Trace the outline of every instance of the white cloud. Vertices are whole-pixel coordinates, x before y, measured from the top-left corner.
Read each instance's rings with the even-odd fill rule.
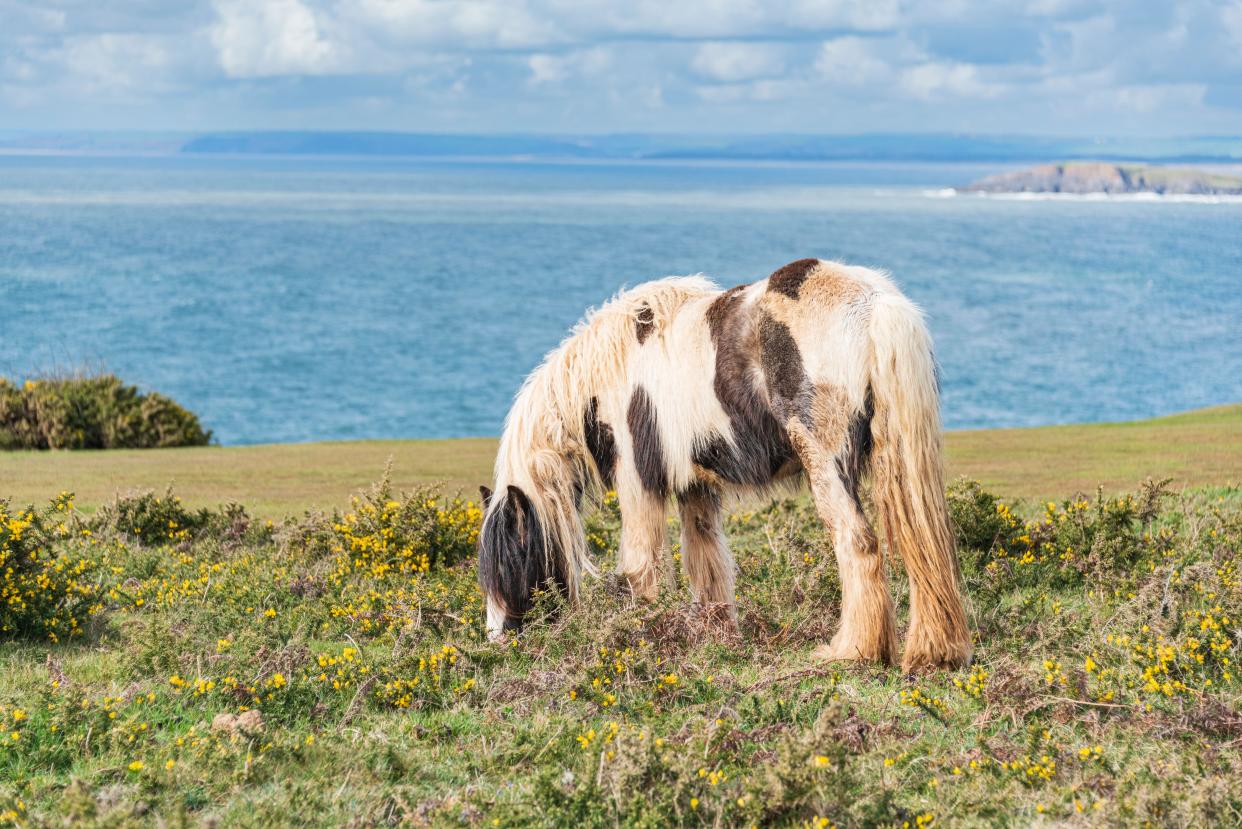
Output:
[[[1200,84],[1160,84],[1156,85],[1130,85],[1094,92],[1089,99],[1097,105],[1113,111],[1146,114],[1161,111],[1178,111],[1201,104],[1207,88]]]
[[[698,47],[691,62],[692,69],[701,76],[711,80],[730,82],[772,77],[782,73],[785,66],[781,50],[772,44],[740,42],[705,42]]]
[[[6,28],[17,31],[54,32],[62,30],[65,26],[68,17],[64,10],[47,7],[35,3],[15,2],[8,0],[0,0],[0,19],[4,20]]]
[[[798,0],[790,5],[790,22],[795,25],[822,28],[844,28],[871,31],[887,30],[900,25],[903,16],[897,0],[838,0],[832,3],[821,0]]]
[[[914,98],[927,101],[949,98],[990,98],[999,95],[1001,90],[999,86],[985,82],[975,66],[961,63],[925,62],[905,69],[900,75],[900,87]]]
[[[862,96],[916,100],[929,102],[953,99],[984,99],[1002,94],[1003,85],[985,80],[978,65],[962,62],[938,60],[904,38],[866,38],[850,36],[824,42],[815,56],[814,71],[831,90],[854,97]]]
[[[526,0],[342,0],[337,8],[339,17],[369,32],[378,39],[411,46],[430,47],[442,50],[462,49],[526,49],[546,47],[567,40],[545,14],[541,14]]]
[[[89,92],[128,93],[149,88],[153,79],[162,79],[170,70],[172,60],[168,47],[158,39],[150,36],[128,34],[105,34],[75,37],[66,42],[63,53],[63,67]]]
[[[203,124],[291,124],[429,129],[629,130],[738,130],[740,116],[763,113],[742,128],[798,129],[809,110],[832,115],[824,128],[849,123],[851,129],[954,129],[971,124],[1010,130],[1108,131],[1116,123],[1133,130],[1233,131],[1242,105],[1242,0],[1024,0],[1006,5],[982,0],[680,0],[210,0],[106,0],[0,0],[0,105],[25,107],[11,124],[36,127],[106,111],[112,125],[183,124],[177,115],[192,110]]]
[[[529,57],[527,62],[531,72],[531,83],[535,85],[560,83],[567,77],[569,68],[567,62],[559,56],[546,54],[534,54]]]
[[[743,83],[718,84],[698,87],[695,91],[702,100],[714,103],[727,104],[746,102],[761,102],[766,103],[790,100],[806,93],[807,85],[799,81],[768,79],[761,79]]]
[[[891,80],[892,70],[888,63],[872,54],[873,44],[859,37],[843,37],[822,43],[814,61],[814,70],[829,86],[856,88],[870,87]]]
[[[537,53],[530,56],[527,60],[531,85],[560,84],[568,79],[596,75],[611,66],[611,52],[604,47],[572,52],[564,55]]]
[[[217,51],[221,67],[228,77],[239,78],[292,75],[313,75],[330,73],[342,65],[338,51],[322,34],[315,13],[300,0],[219,0],[214,4],[219,18],[210,31],[211,40]]]
[[[1234,0],[1234,2],[1224,4],[1220,10],[1220,20],[1233,42],[1234,48],[1238,50],[1238,54],[1242,55],[1242,0]]]

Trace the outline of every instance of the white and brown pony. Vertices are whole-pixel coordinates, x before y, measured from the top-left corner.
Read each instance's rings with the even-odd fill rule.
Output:
[[[667,505],[674,498],[680,510],[683,562],[695,600],[734,606],[734,564],[721,528],[722,498],[768,492],[776,485],[805,477],[821,518],[830,531],[842,581],[843,601],[839,630],[818,656],[892,663],[897,655],[897,630],[883,554],[859,500],[859,483],[869,473],[873,498],[891,550],[901,553],[910,582],[910,622],[903,669],[962,666],[970,657],[971,638],[960,592],[958,566],[944,499],[938,390],[931,340],[920,311],[881,272],[806,258],[786,265],[764,280],[723,291],[703,277],[666,278],[626,291],[586,317],[525,381],[506,420],[495,469],[496,495],[485,490],[485,516],[479,544],[480,583],[487,597],[487,625],[492,638],[520,624],[535,590],[552,586],[574,602],[583,573],[593,574],[580,515],[584,495],[615,487],[622,515],[618,569],[638,597],[654,597],[665,552]]]

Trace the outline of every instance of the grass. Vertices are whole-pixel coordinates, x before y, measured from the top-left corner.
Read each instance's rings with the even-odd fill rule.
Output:
[[[265,505],[330,503],[344,512],[268,522],[235,509],[203,511],[162,495],[133,496],[84,515],[62,497],[38,511],[0,510],[0,826],[669,826],[1235,826],[1242,823],[1242,683],[1237,672],[1242,611],[1242,488],[1235,486],[1238,406],[1138,424],[1004,432],[990,440],[1006,457],[962,455],[972,433],[950,437],[956,464],[984,464],[1012,496],[1059,491],[1054,504],[1015,503],[968,482],[954,483],[949,498],[977,643],[972,667],[912,676],[878,665],[815,663],[809,655],[835,628],[841,588],[825,533],[804,498],[731,515],[726,528],[739,565],[739,627],[688,601],[673,522],[663,595],[653,604],[636,604],[612,577],[590,580],[576,609],[545,595],[531,625],[502,644],[486,644],[473,558],[479,510],[424,487],[401,497],[383,485],[345,505],[330,459],[349,458],[351,477],[381,466],[393,444],[318,445],[316,465],[261,463],[262,453],[295,448],[180,450],[209,458],[257,454],[254,464],[234,467]],[[1195,486],[1172,494],[1149,482],[1128,495],[1094,497],[1096,479],[1119,487],[1142,472],[1153,445],[1148,471],[1162,476],[1183,468]],[[615,561],[620,519],[611,500],[589,520],[588,538],[605,573]],[[435,445],[439,479],[465,454],[446,441]],[[234,492],[225,466],[195,478],[216,493]],[[909,602],[899,561],[891,580],[903,630]],[[108,475],[108,489],[128,486],[124,463]],[[1179,455],[1158,448],[1185,440],[1202,441]],[[489,441],[463,444],[486,458]]]
[[[212,507],[235,500],[262,516],[274,517],[338,504],[344,492],[354,491],[374,480],[391,457],[393,482],[400,488],[442,481],[448,491],[475,492],[479,484],[490,483],[495,440],[480,438],[430,441],[366,441],[242,447],[219,447],[97,452],[0,452],[0,477],[5,492],[19,502],[43,502],[66,488],[76,493],[80,509],[91,511],[120,492],[145,488],[163,491],[170,482],[188,504]],[[1139,422],[951,432],[946,437],[951,476],[966,475],[1009,497],[1039,500],[1080,490],[1092,491],[1101,483],[1111,492],[1135,487],[1147,476],[1173,478],[1178,485],[1193,486],[1237,480],[1242,467],[1242,405],[1231,405]]]
[[[119,493],[143,489],[164,490],[170,483],[187,504],[212,507],[231,502],[244,503],[254,514],[275,518],[312,509],[340,505],[344,494],[366,487],[378,477],[391,458],[393,483],[400,489],[443,481],[447,489],[475,493],[479,484],[490,482],[497,441],[489,438],[447,440],[370,441],[96,452],[0,452],[0,477],[6,492],[19,502],[43,502],[66,488],[75,492],[80,509],[90,512]]]

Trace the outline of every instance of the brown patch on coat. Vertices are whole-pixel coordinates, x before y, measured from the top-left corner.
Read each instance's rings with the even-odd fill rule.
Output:
[[[747,285],[740,285],[729,289],[716,297],[709,306],[705,314],[713,342],[718,342],[733,312],[735,307]]]
[[[800,295],[803,302],[810,302],[823,307],[842,305],[855,301],[864,296],[868,290],[866,286],[842,268],[833,266],[829,263],[821,263],[823,266],[805,280],[801,288]]]
[[[599,419],[599,403],[597,397],[592,397],[584,416],[584,433],[588,449],[605,487],[612,489],[617,455],[615,437],[612,427]]]
[[[792,299],[798,299],[804,282],[811,273],[820,264],[818,259],[808,258],[794,261],[781,267],[770,275],[768,279],[768,291],[782,294]]]
[[[692,459],[692,468],[693,478],[695,482],[703,485],[718,488],[723,488],[728,481],[724,478],[714,469],[708,466],[705,466]],[[696,451],[693,455],[696,459],[700,454]]]
[[[758,331],[758,340],[760,359],[773,412],[784,422],[795,416],[810,428],[811,390],[805,373],[800,350],[788,326],[765,311],[759,312]]]
[[[657,413],[649,395],[643,386],[636,385],[631,395],[627,411],[627,423],[631,435],[634,463],[643,487],[649,492],[665,498],[669,490],[667,471],[658,424]]]
[[[635,318],[635,323],[636,337],[641,346],[654,330],[655,326],[655,320],[654,313],[648,304],[642,303],[638,309]]]
[[[705,316],[716,352],[713,386],[717,398],[730,421],[732,440],[714,432],[698,437],[692,457],[693,463],[732,483],[750,485],[768,484],[794,455],[784,429],[773,413],[763,389],[755,381],[759,352],[758,332],[752,314],[741,302],[745,286],[738,286],[718,296],[707,309]]]

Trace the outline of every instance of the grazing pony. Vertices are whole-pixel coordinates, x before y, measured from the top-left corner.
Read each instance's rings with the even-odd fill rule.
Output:
[[[495,495],[484,487],[485,515],[479,543],[480,584],[487,597],[487,625],[491,638],[519,626],[537,588],[553,587],[574,602],[583,573],[594,574],[580,515],[583,496],[615,488],[622,516],[618,569],[637,597],[654,598],[665,551],[666,507],[673,498],[680,509],[682,560],[696,602],[724,604],[734,615],[734,564],[721,527],[723,497],[760,493],[804,477],[833,542],[844,593],[839,630],[816,654],[825,659],[895,661],[898,637],[885,560],[859,499],[859,484],[869,472],[874,500],[890,549],[901,553],[910,582],[910,624],[902,669],[961,666],[970,659],[971,639],[959,587],[959,570],[943,493],[938,385],[931,341],[920,311],[881,272],[805,258],[780,268],[768,278],[724,291],[700,276],[665,278],[623,292],[584,319],[525,381],[508,415],[495,466]]]

